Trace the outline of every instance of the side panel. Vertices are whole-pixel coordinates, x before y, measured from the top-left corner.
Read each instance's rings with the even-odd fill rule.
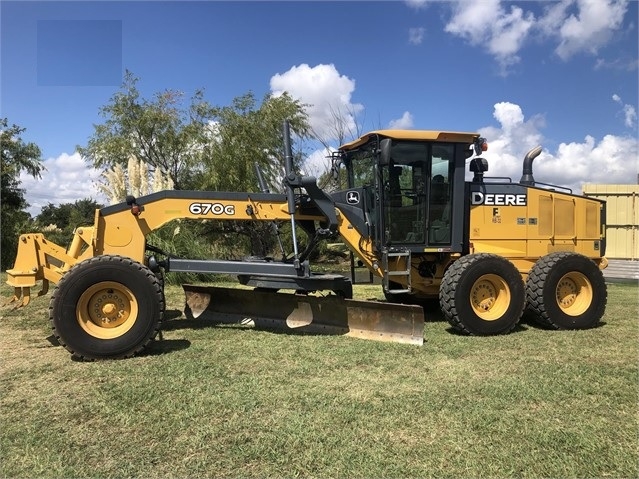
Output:
[[[374,206],[374,202],[371,206],[371,199],[375,198],[371,187],[358,188],[353,188],[346,190],[333,192],[331,195],[335,203],[335,207],[346,217],[351,224],[362,237],[369,238],[373,237],[373,222],[371,218],[376,214]]]
[[[485,252],[494,253],[513,259],[521,270],[527,270],[530,264],[538,258],[555,251],[571,251],[580,253],[597,261],[603,256],[604,248],[602,223],[605,219],[602,202],[588,198],[517,184],[478,183],[470,185],[469,201],[470,211],[469,239],[474,252]]]
[[[521,185],[513,184],[473,183],[470,187],[469,199],[470,211],[469,240],[475,252],[486,252],[508,257],[525,257],[527,253],[527,241],[528,236],[527,225],[528,207],[527,188]]]
[[[602,257],[604,253],[602,221],[605,221],[602,202],[593,199],[560,193],[554,191],[535,188],[530,188],[528,196],[529,201],[528,230],[529,238],[527,252],[529,256],[537,257],[556,251],[574,251],[594,259]]]

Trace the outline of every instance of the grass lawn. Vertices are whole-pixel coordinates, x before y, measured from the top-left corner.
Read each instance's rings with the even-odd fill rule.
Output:
[[[438,313],[429,313],[423,347],[374,342],[335,336],[294,335],[189,321],[180,316],[183,298],[179,287],[167,287],[168,320],[162,337],[146,355],[126,360],[86,363],[73,361],[64,349],[52,343],[47,319],[49,297],[35,298],[28,307],[17,311],[0,309],[0,396],[2,417],[0,435],[0,477],[336,477],[359,478],[398,477],[471,477],[638,478],[638,445],[639,351],[638,288],[636,284],[609,284],[608,308],[601,327],[585,331],[549,331],[524,322],[509,336],[469,337],[454,334]],[[361,299],[381,297],[379,287],[355,286],[355,296]],[[2,296],[10,294],[2,276]]]

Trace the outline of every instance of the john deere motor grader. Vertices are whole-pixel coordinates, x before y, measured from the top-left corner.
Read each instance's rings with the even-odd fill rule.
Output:
[[[39,234],[21,235],[14,268],[7,271],[7,283],[15,288],[13,300],[20,307],[30,302],[30,289],[42,280],[40,295],[47,293],[49,282],[58,283],[50,299],[50,321],[55,336],[76,358],[95,359],[130,357],[144,350],[160,331],[164,314],[163,273],[174,271],[237,275],[239,282],[254,289],[233,289],[185,284],[187,315],[227,322],[252,318],[257,326],[272,325],[302,331],[347,335],[422,345],[424,316],[420,302],[438,299],[443,314],[457,331],[480,335],[507,333],[515,327],[524,311],[541,323],[561,330],[595,327],[604,313],[607,295],[602,269],[608,264],[604,256],[605,202],[576,195],[565,188],[536,183],[531,166],[541,147],[531,150],[525,157],[520,182],[501,177],[487,178],[488,163],[480,156],[487,142],[476,133],[390,130],[373,131],[342,147],[332,156],[335,178],[347,178],[347,187],[329,194],[318,187],[314,177],[301,176],[293,171],[289,126],[285,121],[283,129],[285,159],[284,194],[270,193],[257,169],[261,192],[162,191],[97,210],[93,226],[78,228],[67,251]],[[169,257],[145,241],[148,234],[170,221],[181,218],[203,220],[250,220],[292,224],[293,253],[279,261],[268,259],[245,261],[200,260]],[[307,258],[319,241],[341,239],[371,273],[381,279],[387,302],[353,301],[350,277],[312,272]],[[297,229],[309,234],[307,249],[298,252]],[[466,164],[475,177],[465,181]],[[329,291],[319,296],[308,293]]]

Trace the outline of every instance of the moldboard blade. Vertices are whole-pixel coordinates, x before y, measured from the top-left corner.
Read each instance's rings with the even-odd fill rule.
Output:
[[[210,293],[208,292],[208,288],[185,284],[183,286],[185,293],[186,308],[189,312],[190,318],[198,318],[209,306],[211,299]]]
[[[336,296],[323,297],[274,292],[192,285],[185,284],[186,302],[185,314],[187,318],[198,318],[223,323],[246,323],[249,318],[257,328],[285,330],[314,334],[345,335],[365,339],[419,345],[423,345],[424,311],[419,306],[380,302],[343,299]]]

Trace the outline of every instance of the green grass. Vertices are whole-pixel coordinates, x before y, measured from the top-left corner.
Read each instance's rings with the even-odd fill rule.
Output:
[[[638,286],[611,283],[607,310],[602,327],[585,331],[550,331],[524,323],[510,335],[494,337],[467,337],[455,334],[436,312],[425,325],[425,346],[419,347],[330,336],[294,335],[185,321],[177,312],[183,300],[180,288],[168,287],[167,300],[171,316],[161,341],[156,342],[147,355],[126,360],[86,363],[72,361],[64,349],[51,343],[47,317],[48,297],[34,299],[25,310],[0,310],[1,385],[0,476],[5,477],[437,477],[638,477]],[[358,298],[381,298],[379,287],[355,286]],[[2,294],[7,297],[10,291],[3,282]]]

